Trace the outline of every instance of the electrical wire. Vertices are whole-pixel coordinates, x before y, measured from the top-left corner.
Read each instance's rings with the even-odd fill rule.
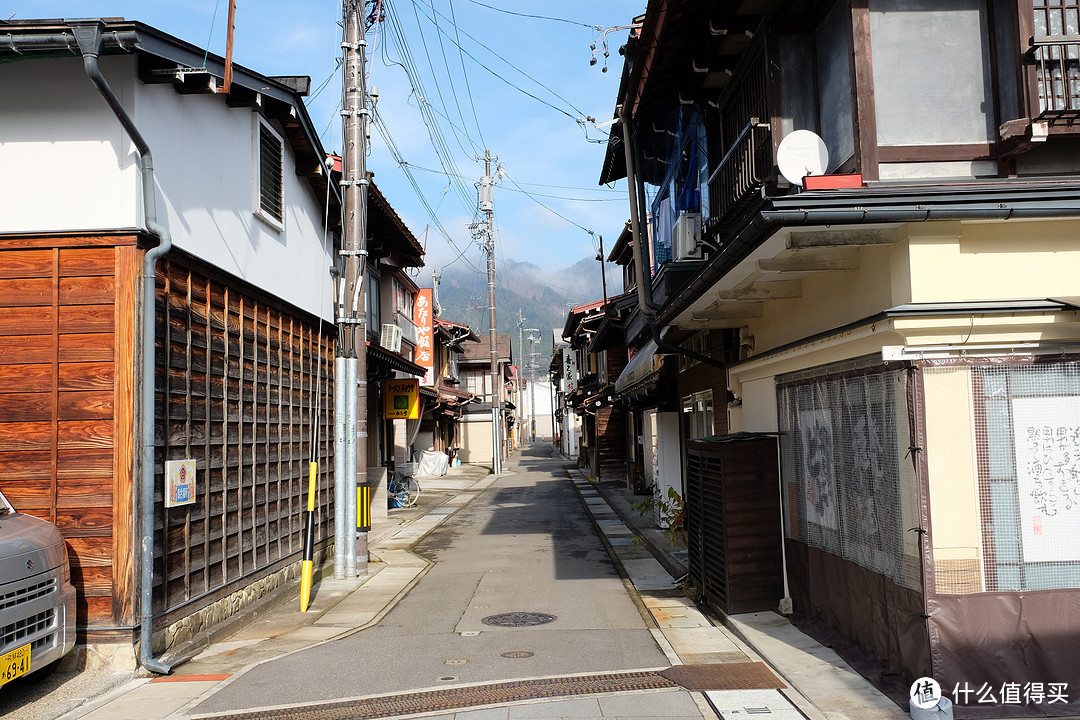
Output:
[[[555,21],[589,28],[600,32],[603,28],[599,26],[553,17],[536,15],[521,13],[503,9],[474,0],[468,0],[473,4],[503,13],[516,16],[528,18]]]
[[[414,192],[427,212],[434,228],[450,245],[458,254],[453,260],[441,266],[440,269],[461,261],[472,270],[478,273],[482,272],[463,257],[469,248],[471,243],[464,248],[460,248],[440,221],[436,212],[431,206],[415,178],[411,173],[409,164],[405,162],[397,145],[385,122],[379,113],[376,111],[371,114],[377,130],[413,188]]]
[[[461,49],[460,40],[460,32],[454,8],[453,0],[448,0],[448,4],[451,12],[451,21],[455,31],[455,44],[458,48],[458,54],[462,69],[462,76],[464,80],[469,101],[471,107],[479,138],[482,146],[487,147],[487,143],[484,139],[471,89],[471,85],[469,81],[469,75],[466,69],[464,59],[464,54]]]
[[[435,88],[437,96],[445,117],[449,117],[449,112],[442,91],[442,85],[437,76],[427,41],[420,19],[419,4],[413,1],[413,12],[416,22],[418,34],[431,75],[435,82]],[[471,152],[465,148],[461,141],[461,135],[454,131],[453,136],[459,147],[466,156]],[[441,48],[442,44],[442,33],[433,19],[426,18],[435,24],[437,37]],[[445,50],[443,53],[444,65],[448,65],[445,60]],[[451,124],[452,130],[457,128]],[[460,116],[460,105],[458,108]]]
[[[408,39],[399,21],[399,16],[392,0],[383,0],[386,11],[385,15],[386,19],[388,41],[395,45],[401,61],[396,63],[404,69],[421,116],[427,129],[429,138],[441,165],[449,177],[457,174],[452,159],[452,155],[446,143],[431,104],[427,101],[420,73],[410,52]],[[465,208],[470,211],[475,205],[474,194],[460,182],[454,182],[455,189]]]
[[[536,95],[513,83],[482,62],[462,46],[454,41],[458,48],[481,67],[506,84],[518,91],[530,97],[573,120],[587,132],[585,125],[586,114],[577,108],[568,100],[549,87],[516,66],[497,52],[480,41],[462,29],[461,33],[500,60],[516,72],[539,86],[564,103],[577,114],[577,117],[563,109],[559,108]],[[433,24],[439,32],[445,32],[432,20]],[[413,0],[415,6],[417,0]]]
[[[595,240],[595,232],[568,218],[537,199],[534,195],[523,188],[511,177],[507,174],[503,174],[507,179],[524,194],[531,199],[537,204],[568,223],[584,231],[588,234]],[[594,242],[594,249],[596,248]]]
[[[625,202],[625,194],[620,191],[603,188],[588,188],[566,187],[566,189],[592,192],[597,191],[617,195],[617,197],[605,198],[579,198],[539,193],[531,193],[536,196],[578,202]],[[444,171],[410,164],[411,169],[440,175],[444,175]],[[521,185],[531,185],[539,187],[547,187],[558,188],[564,186],[538,184],[534,183],[521,183]],[[507,191],[525,194],[523,190],[518,187],[504,187]]]

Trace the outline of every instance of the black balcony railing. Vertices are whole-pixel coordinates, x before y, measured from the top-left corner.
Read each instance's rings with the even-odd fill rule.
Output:
[[[726,227],[773,175],[773,158],[771,132],[768,124],[760,122],[758,118],[751,119],[708,179],[708,193],[710,205],[709,230]]]

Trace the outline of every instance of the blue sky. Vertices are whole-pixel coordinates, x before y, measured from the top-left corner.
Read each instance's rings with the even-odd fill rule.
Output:
[[[627,39],[626,25],[645,8],[645,0],[612,0],[525,2],[510,0],[383,0],[387,18],[369,32],[369,84],[379,89],[377,112],[413,179],[403,171],[378,127],[373,127],[368,166],[381,190],[428,250],[428,270],[452,263],[483,270],[486,261],[468,226],[476,220],[476,184],[484,172],[483,151],[487,148],[506,172],[495,189],[496,257],[531,262],[555,272],[597,252],[598,235],[603,235],[607,253],[628,215],[625,183],[609,188],[598,184],[608,127],[596,128],[587,118],[603,123],[612,117],[622,60],[617,50]],[[327,150],[340,151],[340,16],[339,2],[295,2],[238,0],[234,61],[265,75],[308,75],[313,79],[309,111]],[[113,17],[139,20],[218,55],[224,55],[229,0],[118,0],[42,1],[7,2],[3,19]]]

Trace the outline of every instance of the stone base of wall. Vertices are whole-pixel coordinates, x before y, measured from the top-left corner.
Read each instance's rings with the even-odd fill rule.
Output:
[[[231,633],[235,628],[233,621],[254,619],[248,615],[258,606],[265,603],[268,607],[275,607],[298,593],[302,571],[302,560],[298,560],[181,619],[155,635],[153,642],[154,655],[158,656],[202,638],[205,644],[216,640],[217,636]],[[314,554],[314,568],[317,575],[327,558],[333,559],[334,546],[332,542],[319,547]]]
[[[78,645],[64,657],[58,670],[64,672],[134,671],[138,666],[134,645],[126,644],[101,644]]]

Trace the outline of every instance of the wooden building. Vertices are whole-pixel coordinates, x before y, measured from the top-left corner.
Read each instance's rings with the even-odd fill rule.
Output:
[[[258,596],[291,579],[300,556],[309,462],[317,461],[316,538],[321,547],[332,538],[333,359],[335,338],[331,269],[335,264],[336,230],[322,221],[340,216],[335,184],[329,181],[325,157],[305,108],[307,78],[272,78],[235,66],[230,92],[219,92],[225,61],[203,56],[202,50],[138,22],[7,21],[1,57],[5,88],[0,127],[0,334],[0,485],[17,509],[54,521],[67,539],[77,597],[80,642],[131,644],[140,630],[140,488],[144,469],[140,398],[144,388],[153,387],[153,622],[155,654],[168,642],[180,642],[235,608],[244,591]],[[82,57],[67,50],[90,37],[98,44],[101,71],[147,147],[132,139],[86,75]],[[193,460],[196,479],[186,503],[166,505],[166,462]],[[143,308],[143,256],[164,237],[155,226],[168,229],[172,247],[156,264],[154,304]],[[143,310],[153,325],[153,348],[143,343]],[[141,361],[152,350],[156,362],[154,376],[143,375]],[[146,173],[148,149],[154,152],[154,171]]]
[[[639,348],[617,389],[629,401],[657,370],[678,363],[676,396],[683,426],[660,443],[685,447],[691,438],[744,432],[778,437],[779,478],[741,473],[740,485],[758,483],[774,505],[755,507],[763,523],[781,517],[784,547],[779,583],[767,583],[775,608],[860,658],[876,680],[895,678],[902,698],[917,677],[933,676],[954,700],[957,718],[1046,714],[1038,700],[1004,701],[1003,685],[1068,685],[1080,660],[1080,550],[1080,462],[1070,440],[1080,432],[1080,340],[1075,287],[1080,264],[1079,40],[1075,32],[1080,3],[1013,0],[788,0],[720,3],[651,0],[630,31],[601,184],[629,179],[631,227],[621,256],[633,268],[640,302],[624,323],[627,345]],[[738,559],[727,552],[699,555],[701,577],[722,579]],[[696,463],[702,486],[730,488],[712,465]],[[705,589],[733,613],[741,608],[719,584]],[[723,505],[699,493],[700,513],[723,513]],[[962,689],[985,684],[999,692],[979,701]],[[1053,710],[1076,715],[1080,695]]]

